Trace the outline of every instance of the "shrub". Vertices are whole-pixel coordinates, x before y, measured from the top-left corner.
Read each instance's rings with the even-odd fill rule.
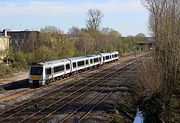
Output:
[[[12,70],[10,66],[3,63],[0,63],[0,78],[2,78],[6,76],[6,75],[11,73]]]
[[[34,56],[35,54],[35,60],[33,61],[46,61],[56,59],[57,57],[56,53],[55,52],[57,51],[52,51],[54,50],[48,47],[43,45],[44,46],[42,46],[38,49],[36,50]]]
[[[25,53],[21,51],[18,51],[14,53],[14,60],[13,67],[20,68],[27,68],[27,64],[26,55]]]

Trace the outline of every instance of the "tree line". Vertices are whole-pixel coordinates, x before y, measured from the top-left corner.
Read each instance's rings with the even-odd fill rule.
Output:
[[[86,28],[73,27],[69,30],[68,34],[64,34],[62,30],[54,26],[47,26],[39,30],[41,31],[30,33],[27,39],[23,43],[17,44],[20,46],[13,46],[5,53],[7,53],[6,57],[5,62],[9,61],[9,66],[6,65],[7,71],[11,68],[16,70],[27,69],[29,64],[33,62],[47,61],[50,60],[61,59],[69,57],[73,57],[83,55],[93,54],[101,52],[114,51],[114,50],[119,51],[121,55],[132,52],[135,48],[134,47],[139,37],[145,37],[141,33],[136,36],[132,36],[124,37],[117,31],[111,28],[106,27],[101,29],[101,22],[104,15],[101,10],[97,9],[90,9],[87,13]],[[7,72],[1,71],[2,75]],[[1,67],[5,67],[2,64]]]

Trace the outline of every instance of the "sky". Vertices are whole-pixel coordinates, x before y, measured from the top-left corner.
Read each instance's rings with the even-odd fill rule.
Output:
[[[87,11],[90,9],[100,9],[104,16],[102,22],[101,27],[107,27],[112,28],[120,32],[124,36],[132,35],[136,35],[139,33],[143,33],[148,36],[150,33],[148,29],[148,17],[149,15],[147,10],[143,6],[140,0],[0,0],[0,30],[4,29],[17,30],[23,30],[27,29],[32,30],[39,30],[44,27],[49,25],[57,27],[66,33],[71,27],[86,28],[85,22],[87,19]]]

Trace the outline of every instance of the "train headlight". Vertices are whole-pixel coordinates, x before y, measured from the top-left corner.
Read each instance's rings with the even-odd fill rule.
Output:
[[[32,83],[34,81],[31,79],[29,79],[29,83]]]

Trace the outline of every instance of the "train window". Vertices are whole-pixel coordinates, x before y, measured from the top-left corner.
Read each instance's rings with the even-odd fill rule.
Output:
[[[109,56],[106,56],[106,59],[109,59]]]
[[[103,60],[105,60],[105,57],[103,57]]]
[[[95,63],[98,62],[98,58],[94,58],[94,61]]]
[[[86,65],[88,65],[89,64],[87,59],[86,61]]]
[[[93,59],[90,59],[90,63],[93,63]]]
[[[115,57],[118,57],[117,53],[116,55],[115,53]]]
[[[60,66],[54,67],[54,72],[59,72],[64,70],[64,65]]]
[[[49,69],[46,69],[46,74],[49,75],[51,74],[51,68],[47,68]]]
[[[99,61],[101,61],[101,57],[99,57]]]
[[[111,54],[110,56],[110,60],[112,58]]]
[[[79,61],[78,64],[78,66],[83,66],[84,65],[84,61]]]
[[[66,70],[69,69],[70,69],[70,64],[66,64]]]
[[[43,68],[41,67],[31,67],[30,74],[31,75],[42,75],[43,71]]]
[[[76,62],[73,63],[73,68],[77,67],[76,66]]]

